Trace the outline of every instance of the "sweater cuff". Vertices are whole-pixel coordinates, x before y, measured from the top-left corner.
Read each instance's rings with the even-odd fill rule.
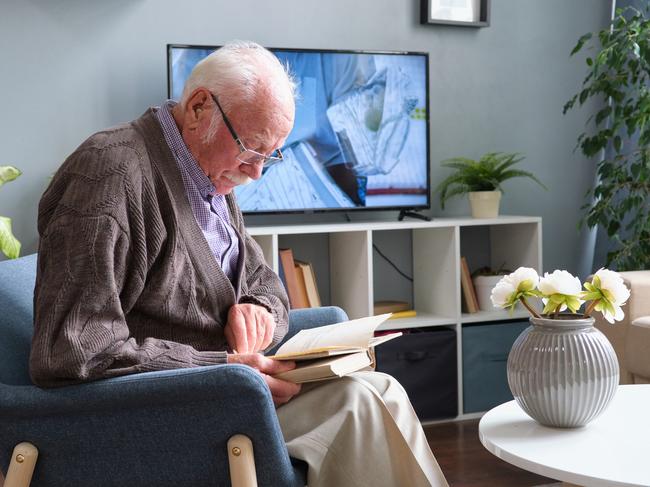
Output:
[[[270,306],[268,302],[262,300],[257,296],[248,294],[240,297],[239,302],[241,304],[252,304],[260,306],[264,308],[275,317],[274,309]]]
[[[191,356],[192,364],[196,366],[205,366],[221,364],[227,364],[227,351],[192,351]]]

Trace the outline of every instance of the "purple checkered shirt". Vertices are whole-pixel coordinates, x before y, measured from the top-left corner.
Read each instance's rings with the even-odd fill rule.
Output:
[[[239,255],[239,240],[230,222],[225,196],[216,194],[216,188],[200,167],[186,146],[170,111],[176,103],[168,100],[156,113],[166,141],[172,152],[180,170],[186,193],[196,220],[203,233],[212,252],[226,275],[232,281],[238,265]]]

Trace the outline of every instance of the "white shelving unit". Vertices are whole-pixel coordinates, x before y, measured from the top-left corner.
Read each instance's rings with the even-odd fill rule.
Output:
[[[496,310],[467,314],[461,312],[460,256],[466,256],[471,270],[485,266],[514,269],[520,266],[533,267],[540,273],[542,269],[542,234],[541,217],[503,216],[493,219],[436,219],[430,222],[416,221],[388,222],[357,222],[309,225],[249,226],[248,231],[260,245],[268,264],[279,273],[278,249],[291,247],[296,258],[311,261],[314,266],[323,305],[336,305],[344,309],[351,319],[373,314],[373,304],[379,292],[374,287],[378,282],[390,288],[395,276],[374,276],[378,261],[373,250],[373,237],[382,237],[383,241],[400,238],[410,241],[410,247],[400,247],[399,252],[411,258],[413,282],[410,294],[413,307],[417,313],[416,317],[390,320],[382,325],[381,329],[400,329],[445,326],[456,330],[459,388],[459,418],[469,417],[463,414],[462,381],[462,326],[468,324],[499,321],[527,317],[526,311],[517,311],[512,315],[507,312]]]

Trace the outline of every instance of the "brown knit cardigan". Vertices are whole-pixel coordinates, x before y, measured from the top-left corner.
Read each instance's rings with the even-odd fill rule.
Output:
[[[38,386],[53,386],[137,372],[218,364],[226,361],[226,343],[223,330],[229,308],[236,303],[253,303],[263,306],[271,312],[276,322],[274,345],[287,333],[288,301],[280,280],[266,264],[260,248],[245,230],[242,216],[231,194],[227,198],[231,220],[240,240],[239,265],[233,285],[218,265],[193,215],[176,162],[166,143],[153,109],[149,109],[138,120],[92,135],[66,160],[54,177],[39,205],[38,228],[40,236],[35,298],[35,326],[30,361],[31,377]]]

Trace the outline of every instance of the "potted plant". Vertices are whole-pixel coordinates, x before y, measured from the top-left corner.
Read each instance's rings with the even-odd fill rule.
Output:
[[[598,156],[596,167],[598,182],[587,195],[586,213],[581,222],[591,228],[598,226],[605,231],[612,245],[607,257],[606,266],[614,266],[619,270],[650,269],[650,215],[647,204],[647,197],[650,187],[650,93],[650,20],[644,12],[629,7],[625,9],[617,9],[611,25],[594,35],[590,33],[581,36],[570,55],[576,54],[584,48],[590,50],[585,60],[588,70],[580,91],[565,104],[563,112],[586,103],[597,102],[600,106],[596,114],[587,121],[589,128],[578,137],[577,145],[587,158]]]
[[[0,216],[0,251],[7,257],[11,259],[16,258],[19,256],[21,244],[15,237],[12,232],[11,219],[4,216]],[[0,166],[0,186],[7,182],[12,181],[22,174],[18,169],[12,166]]]
[[[464,194],[468,194],[473,218],[493,218],[499,215],[499,204],[502,192],[501,183],[509,179],[517,177],[526,177],[533,180],[546,189],[544,185],[531,173],[523,170],[513,169],[514,165],[522,161],[524,157],[516,153],[505,153],[491,152],[482,156],[478,161],[461,157],[453,158],[442,161],[441,166],[457,170],[440,183],[436,189],[440,194],[440,202],[443,210],[446,201],[453,196]]]
[[[513,271],[504,268],[505,264],[497,269],[487,266],[476,269],[471,275],[480,310],[485,311],[490,311],[494,309],[491,300],[491,292],[498,282],[506,275]]]

